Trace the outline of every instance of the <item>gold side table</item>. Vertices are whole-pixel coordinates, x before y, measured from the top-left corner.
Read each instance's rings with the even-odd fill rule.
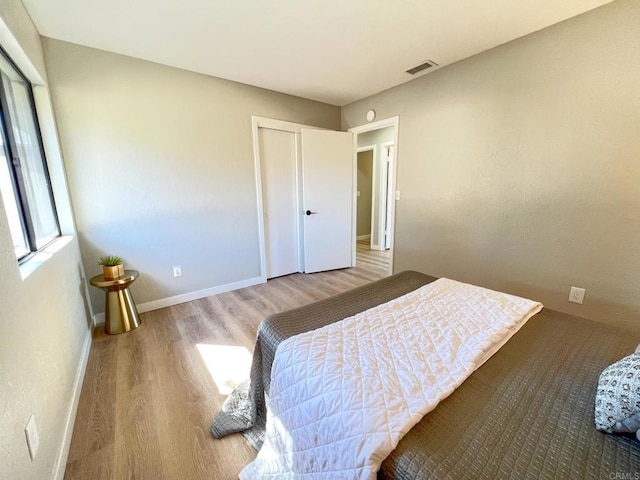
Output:
[[[90,280],[90,285],[103,289],[106,293],[105,333],[111,335],[125,333],[138,327],[141,323],[135,304],[128,287],[135,281],[140,272],[133,270],[125,270],[124,275],[116,279],[110,280],[106,280],[103,275],[94,276]]]

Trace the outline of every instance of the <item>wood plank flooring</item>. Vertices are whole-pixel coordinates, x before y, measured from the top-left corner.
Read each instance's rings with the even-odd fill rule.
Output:
[[[265,284],[234,291],[142,314],[142,327],[126,334],[108,337],[101,329],[96,329],[78,409],[65,476],[65,480],[150,480],[235,479],[241,469],[255,457],[256,453],[239,433],[216,441],[209,432],[211,422],[227,396],[224,391],[248,376],[248,368],[231,374],[239,363],[230,357],[207,364],[206,352],[234,352],[250,358],[259,322],[267,315],[300,306],[370,282],[388,275],[389,252],[370,251],[366,242],[358,242],[357,267],[308,275],[296,274],[270,280]],[[211,372],[224,372],[224,385],[217,385]]]

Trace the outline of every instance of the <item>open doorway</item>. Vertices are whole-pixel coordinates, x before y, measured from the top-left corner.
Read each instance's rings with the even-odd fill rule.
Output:
[[[354,238],[356,265],[363,268],[376,271],[383,276],[390,275],[393,270],[392,260],[393,256],[395,203],[395,185],[398,118],[384,120],[353,128],[348,130],[356,135],[357,154],[354,163],[354,170],[357,181],[354,208],[355,225]]]

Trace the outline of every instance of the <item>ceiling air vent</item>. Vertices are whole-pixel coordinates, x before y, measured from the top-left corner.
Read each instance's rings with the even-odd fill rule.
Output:
[[[438,65],[437,63],[431,60],[427,60],[427,61],[408,70],[406,72],[412,75],[414,75],[418,73],[433,67],[437,67]]]

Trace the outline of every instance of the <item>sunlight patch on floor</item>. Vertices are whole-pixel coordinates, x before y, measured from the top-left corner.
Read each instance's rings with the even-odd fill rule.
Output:
[[[197,347],[221,395],[229,395],[239,383],[249,378],[252,355],[246,347],[221,345],[197,344]]]

